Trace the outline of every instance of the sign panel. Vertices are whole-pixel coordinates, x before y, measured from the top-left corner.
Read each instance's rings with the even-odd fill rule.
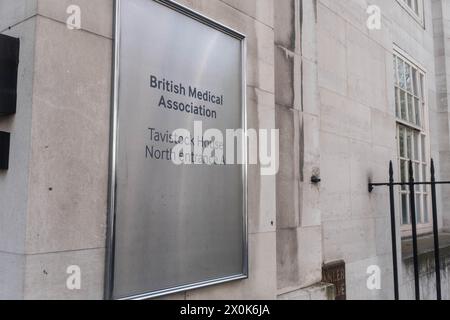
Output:
[[[346,280],[345,261],[337,261],[322,266],[322,282],[327,283],[334,284],[336,291],[335,296],[335,300],[346,300]]]
[[[244,73],[245,41],[243,36],[225,27],[170,1],[140,0],[117,1],[116,26],[116,59],[113,151],[111,183],[110,248],[107,291],[110,298],[146,298],[228,281],[245,278],[247,273],[246,198],[246,165],[232,165],[218,161],[208,162],[194,151],[213,145],[216,151],[225,146],[198,133],[213,129],[221,131],[245,129],[245,84]],[[178,149],[181,145],[185,147],[182,152]]]

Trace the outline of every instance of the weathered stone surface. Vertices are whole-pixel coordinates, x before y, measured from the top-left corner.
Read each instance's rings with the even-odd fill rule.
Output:
[[[249,216],[249,233],[268,232],[274,232],[276,227],[276,175],[261,176],[261,165],[257,165],[251,164],[248,168],[249,189],[248,196],[249,206],[248,204]],[[271,130],[275,129],[275,119],[274,98],[273,94],[268,93],[257,88],[248,87],[247,91],[248,99],[247,103],[248,113],[252,115],[249,119],[248,127],[252,130]],[[259,149],[257,145],[254,151],[258,156]]]
[[[280,300],[334,300],[335,293],[335,289],[333,285],[324,283],[318,283],[318,284],[305,288],[282,294],[278,296],[279,301]]]
[[[373,0],[382,10],[382,30],[367,30],[367,1],[303,0],[276,1],[270,0],[178,0],[183,4],[246,35],[247,43],[247,78],[248,124],[250,128],[280,129],[280,170],[277,176],[261,177],[259,165],[249,167],[249,279],[164,297],[178,299],[276,299],[321,299],[330,297],[330,286],[313,284],[321,281],[321,263],[345,259],[347,271],[347,298],[352,299],[391,299],[393,295],[388,190],[380,188],[368,195],[367,186],[368,181],[386,181],[389,160],[396,162],[397,150],[392,55],[394,43],[426,70],[428,125],[431,151],[428,157],[435,157],[439,179],[450,177],[450,140],[448,116],[449,86],[448,26],[450,6],[445,0],[424,1],[424,22],[416,20],[396,1]],[[12,131],[11,169],[0,178],[0,298],[73,299],[101,299],[103,295],[104,255],[107,203],[110,93],[113,0],[24,0],[10,1],[0,0],[0,32],[21,38],[18,109],[16,116],[0,119],[0,130]],[[450,229],[448,186],[438,189],[439,222],[443,230]],[[80,265],[83,273],[82,291],[69,292],[65,286],[67,265]],[[65,26],[68,4],[80,5],[83,29],[71,31]],[[382,290],[369,290],[366,285],[367,267],[378,265],[382,273]],[[412,298],[411,265],[405,262],[400,269],[402,297]],[[424,297],[433,298],[433,277],[428,271],[430,264],[426,260],[422,266],[422,290]],[[309,182],[312,175],[321,177],[319,185]],[[444,286],[448,298],[448,276],[443,272]]]
[[[294,72],[295,74],[295,54],[282,47],[277,46],[275,49],[275,100],[277,104],[287,107],[292,108],[294,107],[295,89]]]
[[[21,62],[18,71],[17,111],[14,116],[0,117],[0,131],[11,132],[10,161],[9,171],[0,171],[0,251],[21,254],[25,253],[25,233],[27,226],[28,187],[29,177],[29,163],[31,140],[32,102],[34,59],[35,27],[36,19],[32,18],[16,25],[4,33],[11,36],[20,38],[21,49],[19,58]]]
[[[39,16],[37,23],[37,31],[31,159],[29,189],[29,211],[27,225],[27,253],[39,253],[105,247],[108,176],[111,59],[111,40],[81,31],[74,32],[67,29],[65,25]]]
[[[277,283],[278,289],[291,288],[295,288],[299,286],[299,268],[298,253],[299,247],[298,236],[296,227],[295,228],[277,230]]]
[[[0,3],[0,32],[4,32],[8,28],[12,27],[23,22],[37,13],[37,4],[38,0],[17,0],[13,1],[3,0]]]
[[[274,24],[275,28],[275,44],[283,47],[291,51],[291,52],[295,52],[296,48],[296,33],[297,29],[296,24],[299,18],[297,8],[298,10],[297,4],[295,0],[288,0],[284,1],[277,1],[274,10],[275,20]]]
[[[25,269],[25,256],[18,254],[13,254],[0,252],[0,300],[18,300],[23,299],[24,293],[23,285],[24,281]]]
[[[27,256],[26,259],[24,298],[28,300],[96,300],[103,299],[104,263],[105,249],[94,249],[88,250],[47,253]],[[70,290],[67,286],[67,281],[70,275],[66,272],[70,266],[79,266],[81,273],[81,286],[80,290]]]
[[[87,31],[109,38],[113,38],[113,14],[114,0],[97,0],[93,1],[89,0],[61,0],[57,1],[51,0],[37,0],[37,10],[38,14],[58,21],[62,23],[66,24],[67,20],[72,13],[73,12],[67,13],[69,7],[74,5],[80,7],[81,29]]]
[[[276,121],[277,125],[280,129],[280,168],[277,177],[277,225],[279,229],[284,228],[296,228],[299,224],[299,169],[298,165],[299,163],[299,115],[298,111],[279,106],[276,107]]]

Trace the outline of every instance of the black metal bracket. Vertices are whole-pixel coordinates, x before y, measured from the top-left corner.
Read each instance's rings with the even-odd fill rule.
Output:
[[[320,183],[321,182],[321,178],[319,176],[315,175],[314,174],[311,178],[311,183],[316,184]]]

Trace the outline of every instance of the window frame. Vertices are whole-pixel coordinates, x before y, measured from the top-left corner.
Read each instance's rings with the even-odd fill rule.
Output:
[[[418,13],[414,11],[414,9],[407,4],[407,0],[397,0],[401,7],[424,28],[425,28],[425,21],[424,17],[425,5],[423,0],[417,0],[418,2]],[[415,0],[410,0],[413,1]]]
[[[400,133],[401,128],[406,128],[417,133],[420,139],[424,136],[423,141],[418,142],[419,148],[418,153],[419,155],[418,160],[413,160],[414,164],[419,163],[420,172],[415,172],[415,176],[422,180],[423,170],[423,165],[426,177],[429,181],[430,155],[429,107],[428,102],[427,72],[424,67],[399,47],[394,44],[393,57],[393,71],[396,67],[393,79],[394,89],[395,95],[394,112],[396,127],[397,166],[398,170],[397,177],[398,181],[402,181],[401,174],[401,164],[408,155],[406,152],[405,157],[401,156],[400,143]],[[397,64],[398,58],[409,65],[416,70],[416,74],[419,80],[417,84],[417,91],[421,91],[422,100],[418,100],[422,107],[421,114],[421,121],[420,125],[401,119],[401,115],[400,94],[396,93],[406,89],[400,89]],[[419,193],[421,200],[421,205],[420,214],[422,221],[425,217],[424,208],[426,207],[428,222],[426,223],[417,224],[417,230],[419,234],[424,234],[432,231],[432,217],[430,213],[431,205],[431,198],[429,186],[425,186],[423,190],[419,188],[415,192],[416,198]],[[407,237],[411,235],[412,228],[411,224],[403,224],[402,195],[407,194],[408,215],[410,220],[409,205],[409,191],[400,189],[397,193],[398,199],[398,209],[400,221],[400,229],[402,237]],[[408,93],[406,93],[406,106],[408,106]],[[420,80],[420,75],[424,76],[421,84]],[[411,79],[411,86],[414,86],[413,79]],[[414,147],[412,147],[410,152],[414,152]],[[421,154],[424,147],[423,156]],[[408,107],[405,111],[408,112]]]

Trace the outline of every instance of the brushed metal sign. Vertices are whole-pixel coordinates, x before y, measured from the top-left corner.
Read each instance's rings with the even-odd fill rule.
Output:
[[[139,0],[128,0],[116,2],[116,34],[115,79],[112,146],[107,281],[106,296],[115,299],[143,299],[243,278],[247,277],[246,165],[175,164],[173,148],[186,137],[174,134],[177,129],[194,132],[194,123],[201,123],[203,130],[245,129],[245,40],[244,36],[171,1]],[[186,143],[205,144],[201,139],[191,138]]]

